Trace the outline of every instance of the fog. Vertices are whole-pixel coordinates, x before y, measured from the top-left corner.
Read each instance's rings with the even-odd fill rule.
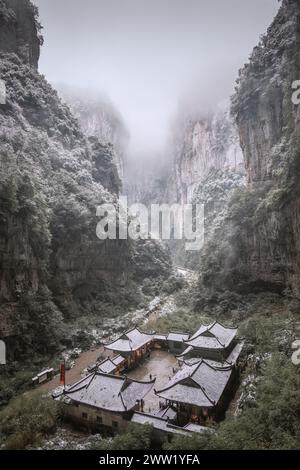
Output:
[[[40,70],[52,84],[63,83],[73,86],[92,89],[109,96],[122,115],[131,135],[131,154],[140,156],[159,152],[163,147],[168,131],[170,119],[177,111],[179,102],[185,102],[200,111],[231,94],[238,70],[248,59],[251,51],[274,17],[279,6],[278,0],[41,0],[34,0],[35,4],[40,8],[40,15],[44,30],[45,43],[42,49]]]

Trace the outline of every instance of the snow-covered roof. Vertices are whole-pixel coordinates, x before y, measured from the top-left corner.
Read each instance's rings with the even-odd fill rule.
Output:
[[[160,341],[165,341],[167,337],[165,336],[167,335],[154,334],[154,338],[152,339]]]
[[[142,332],[136,327],[135,327],[122,335],[117,339],[111,343],[105,344],[105,348],[115,351],[125,352],[136,351],[149,342],[153,340],[155,334],[150,334]]]
[[[231,343],[235,337],[237,333],[237,328],[229,327],[225,327],[217,321],[207,326],[202,325],[197,332],[185,341],[187,345],[197,348],[212,349],[223,349],[228,347]]]
[[[156,417],[159,417],[166,420],[175,420],[178,413],[169,406],[167,408],[161,409],[157,412],[155,414]]]
[[[136,405],[137,400],[141,400],[153,387],[155,380],[147,382],[142,382],[124,377],[102,373],[98,371],[87,376],[67,389],[64,394],[59,397],[62,399],[66,398],[70,400],[97,408],[110,411],[123,412],[130,410]]]
[[[112,358],[108,358],[104,360],[96,366],[99,372],[108,373],[108,374],[113,373],[122,362],[124,362],[125,358],[121,355],[120,354]]]
[[[113,361],[108,358],[109,359],[106,359],[99,364],[98,363],[97,369],[99,372],[108,373],[108,374],[113,373],[116,369],[117,368],[116,363],[115,365]]]
[[[188,353],[194,349],[192,346],[188,346],[180,355],[176,356],[178,359],[183,357],[188,354]]]
[[[178,358],[179,363],[182,367],[182,365],[187,365],[191,366],[199,364],[202,360],[206,360],[204,361],[210,366],[219,368],[226,367],[229,365],[226,361],[222,362],[204,358],[200,357],[193,357],[191,358],[186,359],[182,358]]]
[[[239,357],[244,345],[244,342],[238,342],[223,362],[213,360],[204,358],[206,363],[214,367],[225,367],[229,365],[235,365]],[[204,357],[196,357],[184,358],[188,351],[184,351],[180,356],[177,356],[178,361],[180,364],[184,363],[189,365],[193,365],[199,363]],[[193,350],[197,354],[197,349],[192,347],[188,347],[189,351],[188,352]]]
[[[240,355],[244,345],[244,342],[240,342],[236,344],[236,345],[230,353],[226,359],[226,362],[229,364],[235,365]]]
[[[159,396],[165,399],[201,407],[213,407],[218,403],[231,376],[233,367],[228,365],[220,367],[213,366],[207,361],[202,359],[194,364],[189,364],[184,362],[182,367],[171,379],[165,387],[154,392]]]
[[[171,331],[167,336],[167,339],[168,341],[183,342],[187,341],[189,337],[189,334],[180,332]]]
[[[121,355],[120,354],[116,356],[111,359],[112,362],[117,366],[123,363],[121,362],[124,362],[125,358]]]
[[[149,414],[139,412],[135,412],[132,417],[131,422],[144,425],[148,424],[153,426],[156,429],[168,433],[184,435],[190,435],[194,432],[205,432],[209,431],[209,428],[201,426],[197,426],[197,430],[187,427],[180,427],[173,424],[160,417]]]
[[[189,424],[185,425],[183,429],[191,432],[200,433],[206,432],[210,432],[213,430],[210,428],[206,427],[193,423],[187,423]]]

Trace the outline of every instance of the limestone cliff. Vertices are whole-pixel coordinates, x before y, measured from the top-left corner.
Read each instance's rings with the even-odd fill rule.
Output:
[[[129,143],[129,133],[120,114],[108,98],[99,94],[87,91],[73,89],[65,85],[61,85],[58,90],[63,99],[68,103],[86,135],[96,137],[104,144],[113,144],[113,157],[118,169],[119,175],[122,180],[124,175],[124,161],[126,157],[127,148]]]
[[[206,243],[213,237],[215,230],[219,228],[227,213],[228,202],[234,189],[244,185],[244,171],[243,156],[239,141],[238,131],[230,114],[230,101],[225,101],[219,104],[213,115],[196,116],[186,111],[182,111],[173,125],[173,142],[171,146],[171,173],[167,179],[166,189],[163,193],[163,199],[173,203],[177,202],[181,204],[190,203],[204,204],[205,216],[205,237]],[[171,242],[170,246],[176,263],[195,269],[199,268],[201,251],[189,252],[185,251],[185,244],[181,242]]]
[[[0,78],[5,82],[7,90],[7,103],[0,106],[0,337],[5,338],[10,359],[19,359],[34,351],[44,354],[55,350],[61,340],[68,336],[69,330],[65,323],[79,317],[97,316],[100,320],[108,304],[114,304],[115,311],[129,308],[134,299],[128,286],[130,282],[141,282],[144,277],[153,275],[154,267],[157,275],[166,275],[170,268],[169,258],[153,242],[148,249],[143,244],[114,240],[100,241],[96,236],[96,207],[105,202],[116,204],[120,183],[111,145],[102,143],[95,137],[87,138],[67,105],[61,102],[56,92],[36,70],[38,50],[34,53],[37,42],[36,16],[30,3],[25,0],[9,1],[0,3],[8,30],[12,35],[17,21],[18,43],[23,39],[29,54],[20,53],[19,47],[8,46],[11,36],[3,36],[0,46]],[[29,19],[35,35],[31,41],[28,26]]]
[[[232,105],[232,112],[238,126],[241,145],[243,152],[248,183],[247,189],[236,192],[230,204],[230,211],[225,223],[207,250],[203,259],[202,278],[205,285],[244,290],[269,289],[281,292],[287,288],[291,289],[294,295],[300,296],[300,259],[299,254],[300,226],[299,219],[300,196],[299,175],[300,129],[299,122],[300,114],[299,107],[292,103],[292,83],[300,77],[300,0],[284,0],[275,19],[257,47],[255,47],[249,61],[240,72]]]
[[[292,104],[292,82],[300,78],[300,2],[296,0],[284,0],[277,16],[258,46],[254,50],[249,63],[241,70],[233,103],[233,110],[239,130],[241,145],[243,150],[250,192],[254,193],[261,192],[260,198],[253,204],[252,213],[254,222],[251,228],[242,227],[243,238],[247,247],[240,262],[244,270],[248,271],[250,279],[265,282],[279,289],[290,287],[296,295],[300,295],[300,267],[299,244],[300,236],[299,209],[300,205],[299,192],[300,108]]]
[[[192,201],[194,191],[209,174],[213,170],[228,170],[239,173],[243,171],[243,158],[241,148],[239,144],[238,133],[230,115],[230,108],[229,103],[225,102],[219,105],[214,115],[202,118],[196,117],[191,117],[188,112],[183,112],[176,124],[173,130],[173,183],[176,189],[177,199],[184,203]]]
[[[16,0],[0,0],[0,50],[3,52],[15,53],[22,58],[22,60],[37,68],[40,52],[40,45],[43,40],[40,34],[41,27],[38,20],[38,13],[36,7],[28,0],[24,1]]]

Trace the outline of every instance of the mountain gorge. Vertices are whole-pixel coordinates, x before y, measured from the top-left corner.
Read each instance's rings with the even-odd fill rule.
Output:
[[[129,99],[132,113],[141,117],[138,127],[143,145],[135,147],[130,140],[130,112],[126,119],[116,106],[103,94],[61,84],[55,89],[39,71],[40,48],[44,44],[38,10],[30,0],[0,0],[0,84],[5,83],[6,97],[0,103],[0,340],[7,348],[7,364],[0,364],[0,449],[89,449],[105,451],[143,449],[246,449],[281,449],[300,448],[300,365],[293,361],[300,330],[300,107],[292,102],[293,82],[300,79],[300,0],[282,0],[276,17],[249,57],[249,61],[238,71],[233,96],[207,109],[192,85],[189,92],[192,104],[180,105],[170,124],[165,147],[157,151],[144,130],[143,107],[148,101],[139,100],[139,90],[134,89],[137,104]],[[201,414],[194,414],[198,403],[169,399],[154,390],[153,402],[133,398],[130,411],[118,394],[123,413],[135,412],[159,421],[158,429],[167,428],[166,440],[152,441],[153,426],[120,426],[116,420],[119,410],[109,409],[111,397],[116,397],[114,386],[92,386],[90,408],[99,390],[103,398],[94,415],[98,434],[91,434],[90,410],[83,412],[74,399],[82,427],[72,429],[58,402],[45,395],[63,382],[59,374],[66,372],[64,392],[70,393],[68,386],[92,373],[118,380],[127,377],[120,390],[129,392],[128,382],[155,384],[179,373],[186,388],[199,389],[204,398]],[[131,203],[177,205],[183,210],[185,204],[204,205],[204,246],[188,252],[185,240],[153,240],[147,226],[147,238],[98,239],[96,229],[100,219],[96,208],[107,203],[118,215],[116,235],[120,234],[120,196],[128,196],[128,207]],[[183,375],[185,365],[193,368],[198,360],[212,370],[234,370],[233,382],[226,382],[222,415],[216,421],[208,410],[219,404],[204,391],[218,389],[217,380],[205,376],[205,386],[195,386],[194,375]],[[210,328],[218,322],[223,330],[235,330],[238,353],[215,360],[215,350],[227,349],[224,338],[215,336],[212,355],[205,358],[206,342],[214,336]],[[170,416],[191,407],[188,426],[204,425],[210,430],[169,434],[170,427],[176,428]],[[205,345],[193,353],[193,331],[198,331]],[[138,215],[127,212],[127,227],[133,219],[138,233],[143,231]],[[116,61],[118,70],[131,69],[131,48],[123,63]],[[80,31],[89,48],[90,27],[89,21],[86,30]],[[103,410],[113,412],[107,428],[104,418]],[[135,340],[141,336],[151,337],[145,344]],[[109,67],[115,58],[98,61]],[[160,109],[167,106],[159,93]],[[38,376],[44,376],[49,382],[40,384]],[[105,36],[112,26],[109,22],[104,27]],[[106,370],[102,363],[117,366]],[[135,325],[133,337],[127,330]],[[119,78],[113,85],[121,89]],[[114,17],[113,25],[121,29]]]
[[[9,339],[21,338],[20,352],[36,338],[37,318],[43,323],[45,331],[43,343],[57,345],[56,337],[61,335],[61,323],[89,313],[96,314],[105,302],[126,308],[137,302],[129,295],[131,283],[142,283],[145,278],[160,275],[166,278],[171,272],[171,262],[167,248],[151,241],[98,240],[95,233],[97,223],[96,206],[104,202],[116,203],[121,192],[124,161],[129,136],[119,114],[108,101],[84,96],[69,90],[60,90],[72,111],[37,71],[41,33],[37,12],[29,1],[1,0],[1,76],[7,87],[7,103],[1,106],[1,335]],[[297,79],[299,48],[299,6],[296,0],[285,0],[268,31],[251,55],[249,63],[240,71],[231,105],[227,102],[221,103],[213,113],[191,113],[183,109],[172,123],[172,139],[169,143],[164,167],[158,166],[148,178],[144,174],[140,186],[129,190],[125,180],[125,190],[130,198],[138,194],[140,203],[200,203],[205,205],[205,244],[201,252],[185,252],[182,243],[170,243],[173,261],[199,271],[199,289],[235,290],[244,292],[268,290],[279,292],[289,289],[296,297],[299,289],[298,228],[298,195],[299,109],[291,103],[291,83]]]

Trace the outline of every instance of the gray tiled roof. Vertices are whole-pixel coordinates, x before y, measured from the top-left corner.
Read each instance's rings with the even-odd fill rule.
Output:
[[[167,432],[171,432],[180,434],[184,434],[184,430],[181,428],[174,428],[171,430],[168,429],[168,422],[164,419],[163,418],[148,414],[137,412],[135,412],[132,417],[131,422],[144,425],[147,424],[151,425],[156,429]]]
[[[193,346],[189,346],[179,355],[175,357],[180,358],[181,358],[186,355],[195,348],[191,347]]]
[[[166,420],[175,420],[178,413],[169,406],[167,408],[161,409],[157,412],[156,411],[155,416],[159,417]]]
[[[103,361],[97,366],[97,370],[100,372],[107,373],[109,374],[115,371],[117,367],[109,358]]]
[[[154,339],[154,334],[149,334],[142,332],[136,327],[127,332],[111,343],[105,345],[105,348],[116,351],[125,352],[135,351],[145,345],[149,342]]]
[[[187,341],[189,337],[189,334],[184,333],[180,332],[173,332],[171,331],[167,336],[167,340],[169,341],[182,342]]]
[[[221,324],[217,322],[211,324],[206,326],[201,326],[196,333],[189,338],[186,342],[187,345],[197,348],[214,349],[222,349],[228,347],[237,334],[237,328],[233,328],[225,327]]]
[[[199,364],[203,359],[209,365],[211,365],[212,367],[223,368],[221,367],[226,367],[231,364],[229,364],[225,362],[221,362],[208,359],[200,357],[191,357],[193,358],[183,359],[178,359],[180,364],[193,366]]]
[[[239,357],[244,345],[244,342],[240,342],[235,345],[235,346],[224,361],[223,362],[206,359],[205,360],[206,363],[209,364],[214,367],[225,367],[229,365],[235,365]],[[189,365],[193,365],[198,363],[204,358],[197,356],[185,359],[185,351],[182,355],[178,356],[177,357],[177,358],[180,364],[184,363]],[[198,349],[190,347],[190,350],[194,350],[196,354]]]
[[[105,359],[101,362],[96,364],[93,368],[90,368],[90,370],[96,370],[96,369],[100,372],[110,374],[114,373],[118,366],[124,362],[125,358],[119,354],[119,355],[112,357],[114,358],[109,358]]]
[[[212,407],[216,405],[220,399],[232,373],[232,366],[220,367],[212,366],[209,361],[201,360],[197,363],[193,364],[184,363],[182,367],[173,377],[163,389],[155,391],[157,395],[165,399],[177,402],[185,403],[201,407]]]
[[[152,425],[156,429],[168,433],[184,435],[190,435],[194,432],[204,432],[209,431],[209,428],[200,426],[197,426],[197,430],[192,428],[184,427],[183,428],[172,424],[162,418],[153,415],[137,412],[135,412],[132,417],[131,422],[144,425],[147,424]]]
[[[155,380],[148,382],[141,382],[123,377],[97,372],[89,375],[80,381],[69,387],[62,396],[80,403],[101,409],[119,412],[130,410],[135,406],[137,400],[142,400],[152,388]]]
[[[193,423],[188,423],[185,427],[184,425],[184,429],[191,432],[201,433],[206,432],[210,432],[213,430],[210,428],[206,427]]]
[[[125,358],[121,355],[120,354],[116,356],[111,359],[112,362],[117,366],[118,366],[124,362]]]
[[[244,342],[240,342],[236,344],[236,345],[226,359],[226,362],[233,365],[236,364],[237,361],[240,355],[244,345]]]
[[[166,339],[166,335],[156,334],[154,334],[154,339],[157,340],[165,341]]]

